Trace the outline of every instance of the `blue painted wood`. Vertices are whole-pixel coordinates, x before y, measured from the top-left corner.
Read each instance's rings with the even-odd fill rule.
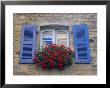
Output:
[[[87,64],[88,63],[89,64],[91,62],[90,55],[89,40],[88,26],[85,24],[81,24],[77,25],[73,25],[72,28],[74,38],[74,42],[75,56],[75,63],[83,63]]]
[[[36,48],[36,35],[37,27],[35,25],[29,24],[24,24],[22,25],[21,34],[20,49],[20,63],[25,64],[34,63],[33,60],[33,58],[36,56],[34,55]]]

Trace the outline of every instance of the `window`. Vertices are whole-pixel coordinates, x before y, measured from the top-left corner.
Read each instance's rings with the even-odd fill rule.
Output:
[[[66,29],[62,27],[58,28],[59,27],[52,27],[54,28],[50,27],[53,29],[49,29],[49,27],[47,28],[44,27],[41,31],[40,29],[40,46],[46,47],[44,46],[47,44],[55,44],[64,45],[68,47],[69,47],[69,33],[68,29]]]

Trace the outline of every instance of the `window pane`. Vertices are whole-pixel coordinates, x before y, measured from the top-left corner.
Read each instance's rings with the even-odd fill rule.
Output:
[[[67,31],[57,31],[56,34],[56,43],[58,44],[67,46],[68,40],[68,38]]]
[[[45,46],[45,44],[52,44],[52,31],[44,31],[42,34],[42,46]]]

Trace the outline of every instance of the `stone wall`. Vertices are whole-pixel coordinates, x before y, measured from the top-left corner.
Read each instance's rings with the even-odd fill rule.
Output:
[[[54,13],[31,13],[14,13],[13,17],[14,21],[13,26],[14,29],[12,30],[14,31],[13,36],[13,41],[14,39],[13,46],[13,51],[14,55],[13,60],[14,63],[13,64],[14,69],[13,70],[14,75],[96,75],[97,73],[97,14],[95,13]],[[51,70],[53,71],[43,71],[40,69],[37,70],[35,69],[33,64],[19,64],[19,58],[20,40],[20,34],[21,28],[23,23],[29,23],[33,24],[37,26],[37,30],[40,31],[40,26],[54,24],[64,25],[69,26],[70,38],[69,42],[71,43],[69,44],[71,49],[74,50],[73,43],[73,34],[71,34],[72,30],[72,25],[76,24],[83,23],[87,24],[89,28],[89,38],[90,44],[91,56],[91,60],[92,58],[91,64],[74,64],[74,62],[72,66],[66,68],[65,70],[61,71]],[[36,47],[37,49],[40,45],[40,36],[38,32],[37,35],[37,44],[36,42],[37,47]]]

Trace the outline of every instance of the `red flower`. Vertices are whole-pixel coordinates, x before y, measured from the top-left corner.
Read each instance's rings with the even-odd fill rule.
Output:
[[[72,50],[68,47],[67,46],[67,51],[70,52]]]
[[[54,63],[52,59],[50,59],[48,60],[50,64],[50,68],[54,68]]]
[[[58,53],[55,53],[54,56],[57,57],[58,55]]]
[[[59,50],[58,53],[61,54],[62,54],[62,50]]]
[[[61,61],[63,59],[60,57],[58,57],[58,60]]]
[[[50,63],[50,67],[53,68],[54,68],[54,62],[52,60]]]
[[[64,52],[64,56],[67,56],[67,53],[69,52],[65,51]]]
[[[56,44],[52,44],[55,46],[56,46]]]
[[[60,61],[58,64],[58,67],[62,67],[63,65]]]
[[[45,70],[47,66],[46,64],[42,64],[43,71],[44,70]]]
[[[49,47],[53,48],[56,48],[56,44],[53,44]]]
[[[46,46],[44,50],[48,50],[48,48]]]
[[[38,62],[38,58],[36,58],[32,59],[36,62]]]
[[[44,57],[45,59],[49,59],[48,56],[45,55]]]
[[[54,55],[56,52],[54,49],[53,51]]]
[[[55,58],[54,54],[52,57],[51,55],[51,59],[54,59]]]
[[[61,47],[64,47],[64,45],[61,45]]]
[[[48,54],[51,54],[50,50],[49,52],[48,50]]]
[[[64,61],[62,57],[58,57],[58,61],[60,61],[63,65]]]
[[[50,57],[48,60],[49,62],[53,61]]]
[[[41,64],[45,64],[46,61],[44,59],[41,63]]]
[[[44,58],[46,56],[43,52],[42,55]]]
[[[63,65],[60,61],[58,64],[58,69],[60,69],[60,71],[63,67]]]
[[[42,56],[43,55],[46,53],[42,52]]]

